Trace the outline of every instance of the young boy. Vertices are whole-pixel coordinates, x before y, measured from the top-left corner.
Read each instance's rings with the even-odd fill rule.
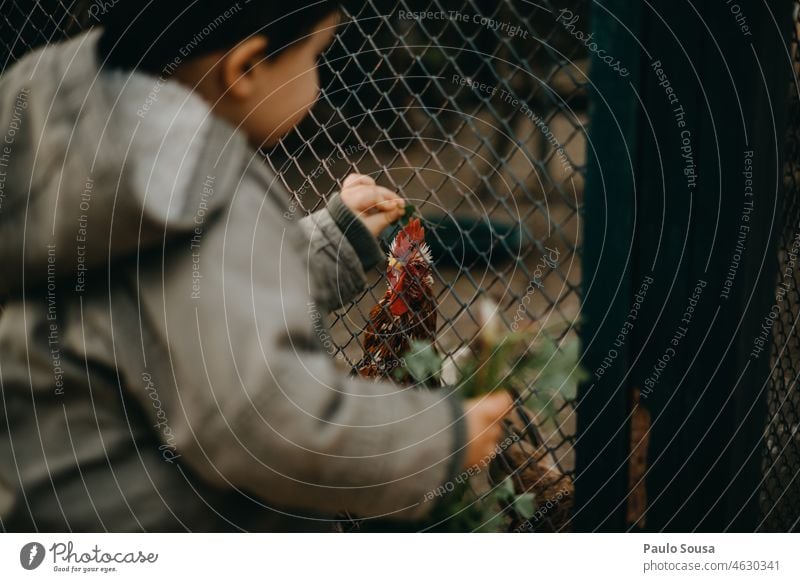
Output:
[[[415,520],[425,516],[435,502],[430,493],[493,451],[500,434],[498,421],[511,403],[506,394],[463,404],[452,391],[409,390],[348,377],[321,347],[317,310],[332,310],[353,298],[365,285],[365,271],[383,259],[374,236],[403,213],[403,200],[365,176],[351,175],[325,209],[303,220],[291,220],[290,198],[260,158],[256,149],[274,144],[304,116],[319,95],[316,60],[332,40],[339,13],[335,2],[116,0],[103,5],[103,28],[31,54],[0,77],[0,127],[8,128],[0,152],[3,173],[0,189],[0,296],[6,304],[0,320],[0,526],[7,531],[327,530],[336,513]]]

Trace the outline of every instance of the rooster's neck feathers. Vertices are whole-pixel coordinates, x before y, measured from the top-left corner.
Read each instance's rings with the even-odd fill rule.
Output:
[[[432,254],[428,245],[426,242],[421,242],[417,247],[421,255],[425,262],[430,263],[432,262]],[[391,247],[389,257],[395,257],[395,258],[403,256],[403,253],[396,252],[397,239],[396,238]],[[413,256],[412,261],[417,258]]]

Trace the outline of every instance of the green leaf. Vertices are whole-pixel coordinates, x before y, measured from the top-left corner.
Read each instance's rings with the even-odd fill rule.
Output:
[[[424,383],[432,379],[438,380],[441,376],[442,364],[442,359],[436,351],[432,343],[428,341],[415,340],[411,342],[409,350],[404,357],[405,361],[405,369],[416,383]]]
[[[523,520],[529,520],[536,512],[535,496],[531,493],[524,493],[526,494],[517,495],[512,504],[513,508]]]
[[[554,343],[542,351],[549,354],[548,360],[542,367],[535,379],[535,384],[540,391],[552,394],[558,393],[564,399],[574,398],[577,391],[577,385],[588,376],[579,363],[581,352],[578,340],[566,341],[559,347]]]
[[[509,476],[500,483],[497,488],[498,494],[506,494],[503,496],[513,496],[515,493],[513,482],[511,477]]]

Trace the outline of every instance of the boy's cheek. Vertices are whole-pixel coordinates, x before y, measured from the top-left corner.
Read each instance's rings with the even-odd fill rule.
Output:
[[[320,92],[315,68],[303,71],[282,68],[260,79],[258,94],[253,96],[251,109],[244,117],[243,128],[253,142],[257,142],[274,145],[304,119],[319,96]]]
[[[257,110],[248,115],[243,127],[246,133],[262,142],[266,142],[270,145],[274,145],[307,115],[309,107],[298,108],[297,106],[292,107],[280,106],[276,103],[272,103],[271,99],[264,101],[257,106]]]
[[[307,114],[318,98],[320,93],[315,76],[304,75],[299,78],[286,84],[279,90],[272,93],[266,105],[273,111],[282,113],[278,122],[283,123],[289,122],[293,125],[300,122]]]

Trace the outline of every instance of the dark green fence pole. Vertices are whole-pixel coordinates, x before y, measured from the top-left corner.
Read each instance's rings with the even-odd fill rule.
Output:
[[[631,273],[635,256],[632,245],[637,211],[635,174],[638,158],[639,109],[633,87],[638,86],[641,54],[635,36],[639,34],[641,4],[624,0],[612,0],[592,7],[594,41],[622,63],[623,73],[594,57],[592,64],[591,101],[593,105],[588,156],[589,161],[585,210],[582,334],[585,351],[584,364],[592,377],[579,392],[578,419],[578,439],[576,443],[576,507],[573,524],[577,531],[603,530],[618,531],[624,527],[628,445],[626,374],[629,363],[627,342],[618,340],[629,316],[634,286]]]
[[[628,147],[634,161],[635,203],[603,208],[605,199],[631,193],[626,158],[596,157],[598,167],[591,171],[586,204],[586,281],[619,279],[627,285],[628,305],[622,296],[604,297],[587,287],[585,300],[587,361],[591,367],[606,354],[614,325],[597,319],[605,310],[616,323],[635,304],[643,281],[650,281],[625,341],[624,352],[606,376],[583,389],[579,415],[576,527],[580,530],[609,529],[752,531],[759,521],[757,501],[769,352],[753,350],[761,326],[775,300],[775,238],[778,233],[784,108],[790,71],[786,50],[792,1],[691,2],[661,0],[642,3],[597,3],[594,24],[599,43],[609,42],[609,52],[637,37],[638,77],[618,83],[611,105],[596,108],[592,143],[597,150],[619,150],[619,133],[604,132],[610,112],[628,107],[633,117]],[[625,521],[632,392],[638,391],[651,419],[645,474],[646,504],[636,527]],[[620,250],[615,262],[630,265],[622,278],[612,258],[588,252],[629,233],[634,222],[631,248]],[[593,71],[599,89],[614,83],[596,60]],[[629,32],[618,30],[617,17],[630,19]],[[605,238],[595,223],[608,221]],[[610,28],[627,39],[608,38]],[[624,181],[597,178],[624,175]]]

